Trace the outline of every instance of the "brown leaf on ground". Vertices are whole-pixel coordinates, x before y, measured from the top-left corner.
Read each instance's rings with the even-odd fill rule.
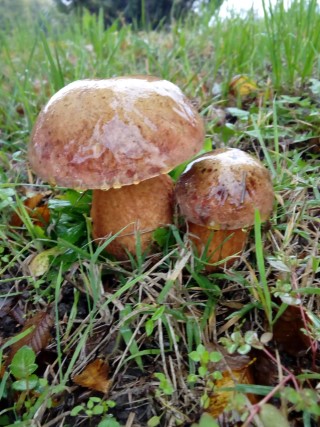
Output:
[[[311,343],[310,338],[301,329],[307,329],[310,324],[310,320],[307,313],[303,307],[293,306],[288,306],[288,307],[275,324],[273,328],[273,338],[277,345],[280,351],[283,351],[295,357],[304,353],[310,347]]]
[[[84,370],[73,378],[73,382],[78,385],[92,389],[103,393],[107,393],[111,386],[111,381],[109,378],[109,366],[106,362],[101,359],[96,359],[87,365]]]
[[[7,297],[1,297],[0,300],[0,319],[1,319],[8,314],[8,313],[11,309],[13,304],[14,304],[14,298],[9,296],[5,296]]]
[[[215,381],[214,393],[210,397],[209,406],[205,411],[215,418],[218,418],[223,412],[227,406],[234,398],[236,391],[227,391],[222,389],[227,388],[234,388],[238,384],[254,384],[254,381],[252,373],[252,365],[254,362],[247,356],[235,354],[236,355],[230,355],[225,352],[225,350],[215,345],[214,348],[222,353],[224,357],[221,361],[213,365],[212,368],[209,364],[209,369],[221,371],[222,378]],[[247,394],[248,399],[250,400],[252,404],[259,402],[255,395]],[[213,351],[213,347],[207,347],[209,351]]]
[[[278,384],[279,378],[279,370],[276,362],[269,357],[263,350],[256,349],[252,349],[250,353],[251,357],[256,360],[252,365],[251,371],[253,375],[255,384],[263,385],[267,386],[274,387]]]
[[[26,199],[23,203],[30,217],[35,225],[41,226],[45,226],[49,222],[50,218],[50,212],[47,204],[43,204],[43,202],[48,193],[40,193]],[[23,223],[18,213],[14,213],[11,218],[10,224],[11,226],[20,227],[24,224]]]
[[[36,314],[31,318],[26,321],[23,328],[19,333],[19,335],[30,328],[30,333],[29,333],[11,346],[8,357],[6,361],[6,366],[10,363],[13,357],[18,350],[25,345],[31,347],[35,353],[37,353],[47,346],[51,338],[50,330],[54,323],[54,319],[51,311],[41,311]]]

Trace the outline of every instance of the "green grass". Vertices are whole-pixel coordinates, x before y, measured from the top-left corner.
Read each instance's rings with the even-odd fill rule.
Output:
[[[203,410],[204,396],[210,395],[214,375],[224,368],[219,365],[199,372],[199,365],[188,356],[203,343],[225,353],[218,341],[223,337],[226,348],[250,353],[271,367],[264,383],[258,375],[252,385],[237,385],[240,394],[232,407],[259,427],[258,410],[243,399],[245,391],[261,394],[277,407],[274,394],[281,397],[282,409],[290,421],[296,419],[304,426],[315,426],[318,421],[316,384],[319,379],[319,363],[315,342],[320,337],[319,268],[320,192],[319,188],[320,94],[319,68],[320,60],[320,15],[313,1],[294,1],[288,12],[280,5],[260,20],[251,15],[244,19],[236,17],[208,26],[211,16],[210,8],[199,17],[190,16],[185,22],[174,22],[171,27],[146,32],[116,23],[105,29],[101,18],[85,14],[80,20],[71,15],[60,22],[55,15],[41,27],[22,21],[0,31],[0,302],[4,326],[0,328],[0,354],[8,355],[8,349],[25,334],[19,321],[43,310],[51,311],[55,319],[51,340],[37,358],[37,374],[52,386],[39,389],[39,395],[26,390],[18,410],[9,369],[1,376],[0,398],[4,403],[0,412],[0,425],[43,426],[99,425],[102,421],[126,423],[130,412],[135,412],[135,426],[160,422],[161,426],[197,423]],[[222,146],[237,147],[253,153],[262,160],[272,175],[276,197],[273,214],[267,224],[261,224],[258,214],[245,251],[237,266],[207,275],[203,269],[205,259],[193,254],[182,230],[173,225],[167,232],[158,231],[159,252],[151,257],[143,254],[122,263],[108,257],[103,249],[108,243],[98,247],[92,242],[90,215],[91,193],[51,187],[33,175],[27,166],[26,151],[33,125],[40,110],[52,94],[71,81],[84,78],[103,78],[130,74],[153,74],[176,83],[194,102],[206,123],[205,150]],[[101,393],[76,386],[71,379],[95,358],[106,359],[110,365],[111,391],[105,398],[116,402],[116,406],[100,416],[90,413],[89,397],[102,397]],[[263,341],[264,333],[275,330],[288,303],[301,307],[301,319],[309,315],[310,321],[292,322],[292,330],[310,343],[310,350],[288,355],[279,340]],[[22,202],[36,193],[46,193],[43,204],[48,204],[51,217],[47,227],[36,226]],[[229,93],[230,79],[239,74],[248,75],[258,86],[258,93],[241,99]],[[70,416],[72,409],[82,404],[88,409],[75,417]],[[22,223],[12,227],[11,220],[14,211],[19,214]],[[229,367],[241,362],[236,352],[232,360],[227,358]],[[227,426],[232,425],[231,414],[227,407],[225,414]],[[283,386],[290,380],[290,390],[283,393]],[[253,340],[250,330],[258,333],[257,341]],[[196,376],[196,382],[188,382],[188,375]],[[30,274],[30,265],[41,273]]]

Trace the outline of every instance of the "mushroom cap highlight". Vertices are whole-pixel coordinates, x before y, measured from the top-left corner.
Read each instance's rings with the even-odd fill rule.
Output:
[[[131,76],[99,80],[82,80],[76,81],[59,90],[49,101],[39,115],[34,127],[28,153],[30,164],[35,173],[48,182],[62,186],[83,189],[109,189],[137,183],[168,172],[200,151],[204,137],[204,127],[202,119],[178,87],[171,82],[150,76]]]
[[[259,160],[239,149],[227,148],[212,151],[198,157],[190,163],[180,177],[176,185],[175,195],[182,215],[190,222],[215,229],[235,229],[249,227],[254,224],[254,213],[256,208],[260,211],[261,219],[265,220],[270,216],[273,207],[274,195],[272,184],[269,172]]]

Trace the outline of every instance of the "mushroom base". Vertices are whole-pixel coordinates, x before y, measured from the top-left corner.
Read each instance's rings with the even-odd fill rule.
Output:
[[[202,254],[205,248],[207,249],[206,254],[206,262],[210,264],[205,265],[205,270],[208,272],[216,271],[224,266],[229,267],[233,265],[238,257],[238,254],[243,251],[247,238],[247,231],[242,229],[230,230],[214,230],[198,225],[189,222],[188,224],[191,242],[192,241],[199,255]],[[219,265],[208,265],[211,264],[215,264],[220,263]],[[224,260],[227,260],[221,264],[220,262]]]
[[[106,191],[100,190],[94,190],[91,212],[93,224],[93,237],[102,243],[111,236],[120,231],[122,232],[106,246],[106,251],[120,260],[128,259],[128,252],[136,256],[137,240],[139,236],[141,251],[145,252],[152,244],[152,234],[156,228],[172,223],[173,215],[173,191],[174,185],[172,179],[167,175],[160,175],[160,176],[144,181],[136,185],[123,186],[119,189],[111,189]]]

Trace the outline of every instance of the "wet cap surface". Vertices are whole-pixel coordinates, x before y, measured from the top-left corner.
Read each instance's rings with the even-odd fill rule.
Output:
[[[255,209],[259,209],[262,220],[267,219],[272,211],[274,196],[271,179],[268,171],[258,159],[238,149],[227,148],[215,150],[200,156],[189,164],[178,180],[175,193],[182,215],[192,223],[218,229],[235,229],[252,226],[254,222],[254,215]]]
[[[39,115],[33,130],[32,139],[29,149],[29,158],[32,169],[45,181],[67,187],[102,189],[114,188],[139,182],[167,172],[196,154],[202,147],[204,136],[204,129],[202,120],[189,101],[177,86],[168,81],[149,76],[135,76],[100,80],[82,80],[74,82],[63,88],[52,97]]]

